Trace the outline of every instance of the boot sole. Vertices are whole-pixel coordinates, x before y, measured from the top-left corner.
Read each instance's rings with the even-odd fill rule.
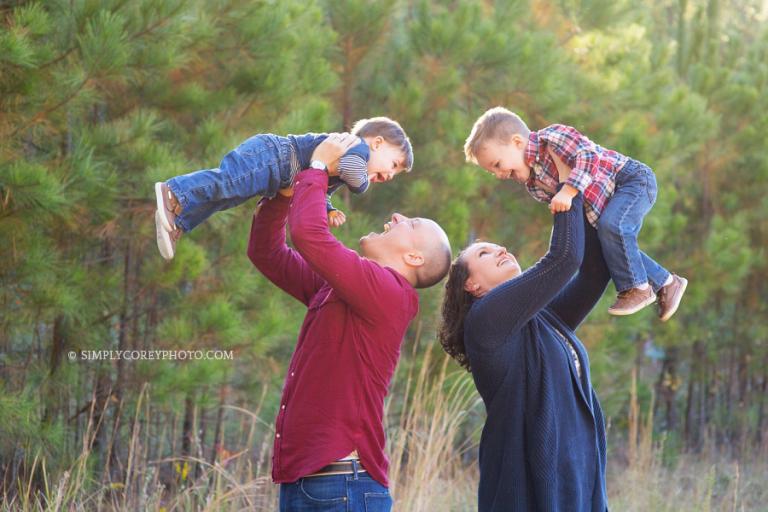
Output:
[[[166,260],[170,260],[174,258],[175,253],[172,241],[171,242],[170,234],[164,227],[162,221],[163,216],[159,211],[155,211],[156,236],[157,246],[161,256]]]
[[[665,322],[671,318],[675,313],[679,307],[682,298],[687,288],[688,280],[684,278],[680,277],[682,284],[681,288],[678,294],[676,299],[673,303],[671,308],[667,312],[665,315],[660,317],[661,322]]]
[[[630,309],[623,309],[617,310],[609,308],[608,313],[615,316],[627,316],[633,314],[637,312],[656,301],[656,295],[654,294],[643,302]]]
[[[161,212],[160,219],[162,227],[169,233],[173,231],[174,227],[170,223],[167,217],[164,212],[166,208],[162,188],[163,182],[156,182],[155,185],[156,202],[157,212]]]

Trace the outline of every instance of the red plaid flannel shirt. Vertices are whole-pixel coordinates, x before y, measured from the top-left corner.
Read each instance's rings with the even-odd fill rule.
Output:
[[[567,183],[583,194],[586,215],[590,223],[595,226],[608,201],[614,192],[616,175],[630,158],[615,151],[606,149],[596,144],[572,127],[559,124],[553,124],[539,131],[531,132],[524,154],[525,162],[531,167],[531,175],[525,186],[531,196],[539,202],[549,203],[559,182],[559,175],[555,164],[547,149],[549,149],[562,159],[572,170]]]

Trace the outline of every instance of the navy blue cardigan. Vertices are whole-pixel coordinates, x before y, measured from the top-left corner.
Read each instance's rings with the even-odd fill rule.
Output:
[[[499,285],[473,304],[465,322],[465,345],[475,383],[485,404],[487,415],[480,446],[479,511],[606,511],[607,507],[605,482],[606,450],[604,420],[598,399],[591,385],[587,352],[573,332],[600,298],[610,280],[595,229],[586,222],[580,193],[574,200],[569,212],[555,214],[549,252],[533,266],[515,278]],[[556,330],[571,342],[581,362],[581,378],[577,373],[571,351]]]

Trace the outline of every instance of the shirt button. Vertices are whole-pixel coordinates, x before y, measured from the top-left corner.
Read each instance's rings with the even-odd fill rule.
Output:
[[[295,374],[295,372],[291,372],[290,376],[291,374],[292,378]]]
[[[282,410],[283,408],[283,411],[286,407],[286,406],[284,403],[281,407]]]
[[[279,438],[281,437],[280,433],[278,433],[276,434],[276,438],[280,439]]]

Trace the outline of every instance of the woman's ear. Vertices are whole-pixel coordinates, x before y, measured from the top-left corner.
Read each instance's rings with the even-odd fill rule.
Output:
[[[381,146],[383,144],[384,140],[382,136],[377,136],[372,139],[372,140],[369,146],[373,150],[378,150]]]
[[[468,278],[464,285],[464,290],[476,297],[479,297],[480,291],[480,285],[474,282],[472,279]]]

